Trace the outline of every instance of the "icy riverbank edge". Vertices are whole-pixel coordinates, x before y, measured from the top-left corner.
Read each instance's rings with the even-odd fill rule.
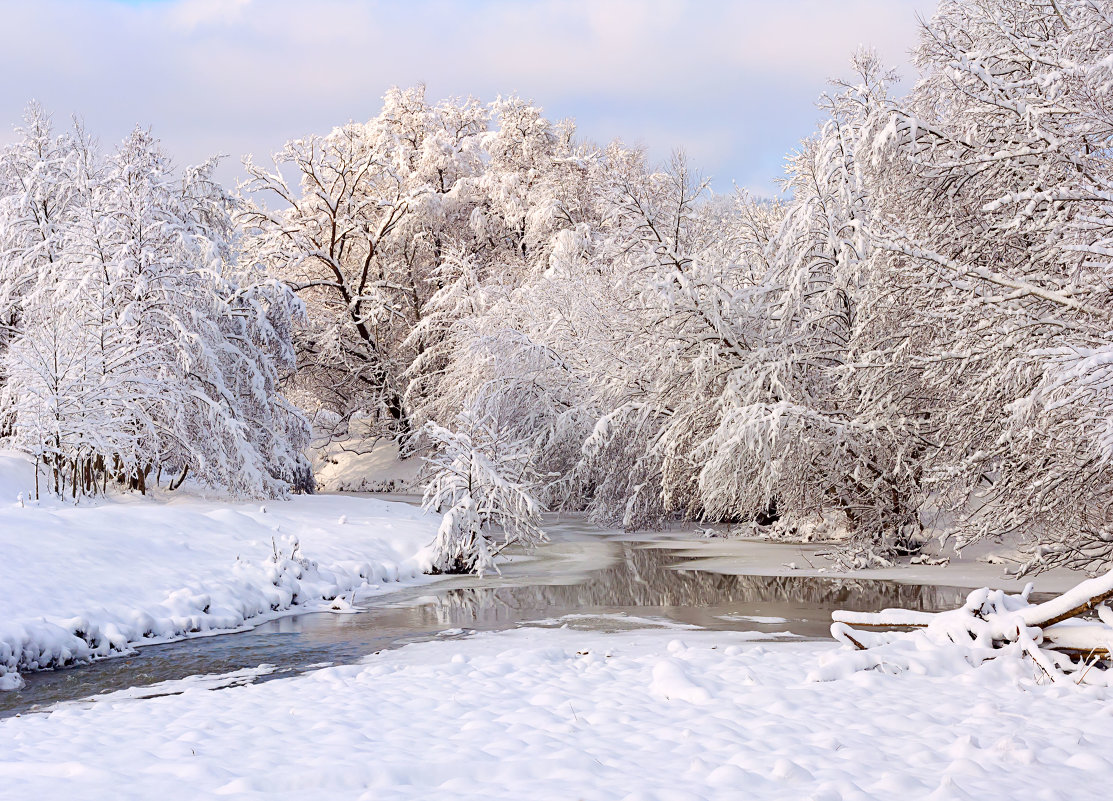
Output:
[[[1037,593],[1062,593],[1097,574],[1060,567],[1022,576],[1015,576],[1016,567],[1024,561],[1018,546],[1013,543],[979,543],[958,553],[950,545],[931,554],[928,563],[915,563],[905,560],[890,567],[843,568],[834,557],[835,543],[793,542],[752,537],[702,537],[697,533],[682,531],[643,537],[645,542],[673,551],[683,568],[727,575],[782,576],[821,578],[835,580],[875,580],[917,585],[962,587],[972,590],[985,587],[1019,593],[1029,582]]]
[[[0,451],[0,690],[21,686],[20,672],[52,668],[128,652],[136,646],[247,628],[290,612],[345,607],[353,599],[423,580],[417,554],[435,535],[437,521],[409,506],[369,498],[334,496],[299,496],[263,504],[210,499],[187,493],[111,497],[75,505],[49,496],[33,502],[34,467],[23,455]]]

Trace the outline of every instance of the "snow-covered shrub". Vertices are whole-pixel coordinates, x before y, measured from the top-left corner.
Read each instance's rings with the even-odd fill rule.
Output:
[[[429,573],[497,572],[495,556],[510,544],[519,543],[529,546],[545,540],[546,536],[540,525],[541,508],[533,496],[534,477],[528,462],[528,450],[522,442],[509,440],[493,423],[464,414],[459,417],[459,431],[451,431],[431,422],[423,428],[434,449],[433,455],[426,457],[431,475],[425,485],[423,508],[444,514],[436,538],[429,548],[426,557]],[[493,525],[502,528],[501,542],[496,543]]]

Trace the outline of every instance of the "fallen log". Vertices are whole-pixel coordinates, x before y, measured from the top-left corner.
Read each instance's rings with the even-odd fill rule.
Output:
[[[1043,603],[1031,606],[1024,610],[1025,623],[1030,626],[1044,628],[1093,611],[1100,605],[1113,598],[1113,569],[1109,573],[1083,582],[1071,590],[1056,598]]]
[[[1037,604],[1028,602],[1031,584],[1017,595],[985,588],[971,592],[963,606],[949,611],[933,613],[902,609],[888,609],[877,612],[836,611],[832,615],[831,633],[834,638],[861,651],[885,647],[903,638],[924,636],[941,647],[962,649],[968,661],[976,663],[992,658],[1006,649],[1014,655],[1024,654],[1031,658],[1047,676],[1057,681],[1081,670],[1079,681],[1094,667],[1113,667],[1113,611],[1102,605],[1113,598],[1113,570],[1104,575],[1084,581],[1056,598]],[[1099,618],[1085,617],[1096,612]]]
[[[877,613],[837,610],[832,613],[832,621],[842,623],[858,628],[877,629],[908,628],[922,628],[930,624],[936,613],[931,613],[901,609],[887,609]]]

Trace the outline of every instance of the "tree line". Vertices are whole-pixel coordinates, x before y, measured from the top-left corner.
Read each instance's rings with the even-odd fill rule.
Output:
[[[1107,560],[1113,547],[1110,459],[1113,455],[1113,205],[1113,6],[1093,0],[942,0],[913,53],[921,78],[904,96],[892,92],[893,74],[869,51],[856,54],[850,79],[834,83],[819,104],[824,120],[788,159],[782,200],[715,195],[682,156],[656,168],[637,147],[592,144],[524,99],[427,101],[423,87],[388,91],[378,117],[287,143],[270,166],[246,161],[246,179],[235,197],[213,185],[210,166],[172,178],[142,131],[109,158],[76,156],[85,146],[59,145],[64,158],[50,160],[30,133],[4,154],[3,362],[6,436],[80,484],[86,474],[130,482],[164,466],[257,493],[295,479],[308,433],[344,439],[359,430],[417,445],[423,430],[509,453],[529,494],[547,507],[585,510],[602,522],[640,529],[677,518],[755,522],[772,534],[838,540],[851,562],[874,565],[920,549],[930,533],[943,532],[961,546],[981,538],[1019,535],[1033,545],[1032,566]],[[257,467],[247,476],[227,467],[241,462]]]

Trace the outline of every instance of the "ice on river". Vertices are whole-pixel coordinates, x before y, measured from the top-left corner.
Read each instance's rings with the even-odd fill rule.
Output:
[[[361,665],[329,668],[291,678],[212,691],[183,684],[178,695],[152,699],[113,698],[0,721],[0,795],[11,798],[172,799],[226,797],[248,799],[543,799],[654,800],[775,799],[1068,799],[1105,796],[1113,773],[1108,743],[1113,734],[1107,691],[1036,685],[1011,666],[991,664],[956,675],[857,673],[826,683],[805,680],[817,660],[840,646],[828,643],[755,644],[745,632],[653,630],[607,633],[570,629],[521,629],[417,644],[371,656]]]

